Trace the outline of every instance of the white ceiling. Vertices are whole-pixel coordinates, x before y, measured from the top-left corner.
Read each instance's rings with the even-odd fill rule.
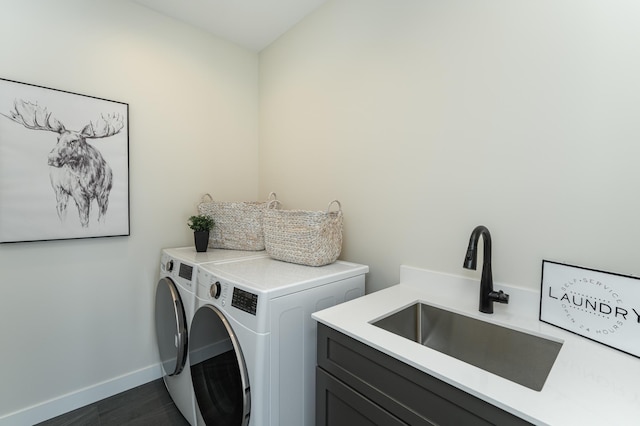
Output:
[[[132,0],[137,3],[159,12],[210,32],[217,36],[255,51],[259,51],[270,44],[292,27],[308,14],[327,0]]]

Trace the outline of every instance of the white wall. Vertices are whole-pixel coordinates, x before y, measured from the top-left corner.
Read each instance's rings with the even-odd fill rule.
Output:
[[[640,155],[640,3],[632,0],[553,0],[535,1],[331,0],[260,54],[260,193],[275,188],[287,207],[321,210],[333,197],[342,201],[345,218],[344,259],[370,264],[368,292],[397,283],[400,263],[476,277],[480,274],[461,269],[470,231],[478,224],[487,225],[493,235],[493,271],[495,280],[537,289],[542,258],[623,273],[639,275]]]
[[[69,404],[85,404],[84,395],[100,397],[100,392],[118,392],[118,386],[133,386],[158,374],[153,321],[153,302],[160,248],[192,244],[192,235],[186,223],[202,193],[209,192],[223,200],[256,199],[258,171],[258,55],[166,18],[127,1],[35,0],[24,2],[0,0],[0,77],[129,103],[131,237],[125,237],[0,245],[1,296],[0,319],[0,424],[31,424]],[[53,146],[43,146],[41,162]]]

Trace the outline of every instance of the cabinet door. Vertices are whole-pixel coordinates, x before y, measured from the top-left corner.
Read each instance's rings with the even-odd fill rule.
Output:
[[[317,362],[320,368],[364,398],[411,426],[437,424],[443,426],[531,425],[517,417],[444,382],[432,376],[322,324],[318,324]]]
[[[372,402],[317,366],[316,373],[316,426],[406,426],[407,424]]]

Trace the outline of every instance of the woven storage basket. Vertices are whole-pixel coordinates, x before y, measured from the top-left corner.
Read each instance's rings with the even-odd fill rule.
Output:
[[[320,266],[332,263],[337,259],[340,254],[342,246],[342,237],[343,217],[340,203],[336,200],[330,203],[326,211],[317,211],[286,210],[266,209],[264,215],[264,225],[265,247],[269,256],[278,260],[310,266]],[[330,211],[334,202],[338,207],[338,211]]]
[[[265,250],[263,226],[263,216],[268,204],[272,202],[271,208],[275,209],[279,203],[276,199],[276,193],[271,193],[266,202],[237,202],[215,201],[209,194],[205,194],[198,206],[198,212],[213,218],[215,223],[209,238],[209,247],[214,248],[254,251]]]

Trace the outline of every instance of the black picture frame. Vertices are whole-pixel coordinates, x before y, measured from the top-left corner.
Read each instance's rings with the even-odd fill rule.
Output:
[[[0,243],[9,243],[120,236],[130,236],[129,127],[129,107],[126,103],[0,78]]]
[[[542,260],[542,269],[539,320],[630,355],[640,358],[640,341],[637,337],[640,332],[640,278],[632,276],[609,272],[547,260]]]

